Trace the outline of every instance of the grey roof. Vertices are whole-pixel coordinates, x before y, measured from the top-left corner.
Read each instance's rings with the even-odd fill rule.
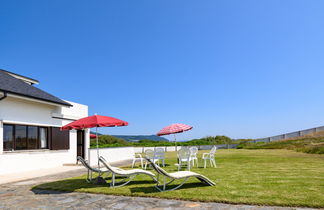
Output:
[[[38,83],[39,83],[39,81],[32,78],[17,74],[13,72],[8,71],[3,69],[0,69],[0,71],[1,71],[14,75],[24,78],[30,80],[33,84]]]
[[[27,97],[44,101],[67,106],[72,106],[72,105],[48,93],[40,89],[28,84],[25,82],[10,75],[4,70],[0,70],[0,91],[2,91],[13,94],[21,96]]]

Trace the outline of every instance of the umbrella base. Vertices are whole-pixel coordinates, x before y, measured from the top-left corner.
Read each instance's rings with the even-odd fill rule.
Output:
[[[101,185],[107,184],[107,183],[106,181],[103,177],[99,176],[94,180],[94,184]]]

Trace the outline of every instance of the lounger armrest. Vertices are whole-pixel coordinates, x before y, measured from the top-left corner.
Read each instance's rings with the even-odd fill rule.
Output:
[[[135,153],[135,158],[137,156],[142,159],[142,155],[137,153],[136,155]]]
[[[117,167],[113,167],[112,165],[112,169],[118,171],[123,171],[125,170]]]

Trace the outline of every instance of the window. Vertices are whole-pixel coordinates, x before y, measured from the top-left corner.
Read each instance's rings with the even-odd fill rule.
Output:
[[[27,148],[30,149],[37,149],[38,147],[38,127],[34,126],[28,126],[27,139]]]
[[[16,148],[14,149],[19,150],[27,149],[27,126],[16,125],[15,128],[15,138]]]
[[[4,151],[17,150],[25,150],[44,149],[48,148],[48,128],[44,127],[33,126],[23,125],[14,125],[4,124],[4,130],[3,128],[4,136],[4,146],[3,144]]]
[[[4,141],[3,147],[4,151],[9,151],[13,149],[14,133],[14,126],[12,125],[4,125],[3,129],[4,131],[3,141]]]
[[[48,136],[47,138],[48,135],[47,128],[39,128],[40,133],[39,131],[40,143],[40,148],[47,148],[47,140]]]

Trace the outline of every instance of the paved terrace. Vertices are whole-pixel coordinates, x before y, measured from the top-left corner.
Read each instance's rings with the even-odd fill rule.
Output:
[[[295,208],[261,206],[223,204],[217,203],[208,203],[185,201],[138,197],[115,196],[107,195],[83,193],[78,193],[74,192],[70,193],[44,190],[31,190],[32,186],[46,182],[54,181],[83,174],[87,171],[83,169],[78,169],[72,171],[64,172],[21,181],[3,184],[0,185],[0,209],[126,209],[189,209],[218,209],[222,210],[241,209],[247,209],[251,210],[258,209],[270,210],[275,209],[281,210],[286,209],[297,209]]]

